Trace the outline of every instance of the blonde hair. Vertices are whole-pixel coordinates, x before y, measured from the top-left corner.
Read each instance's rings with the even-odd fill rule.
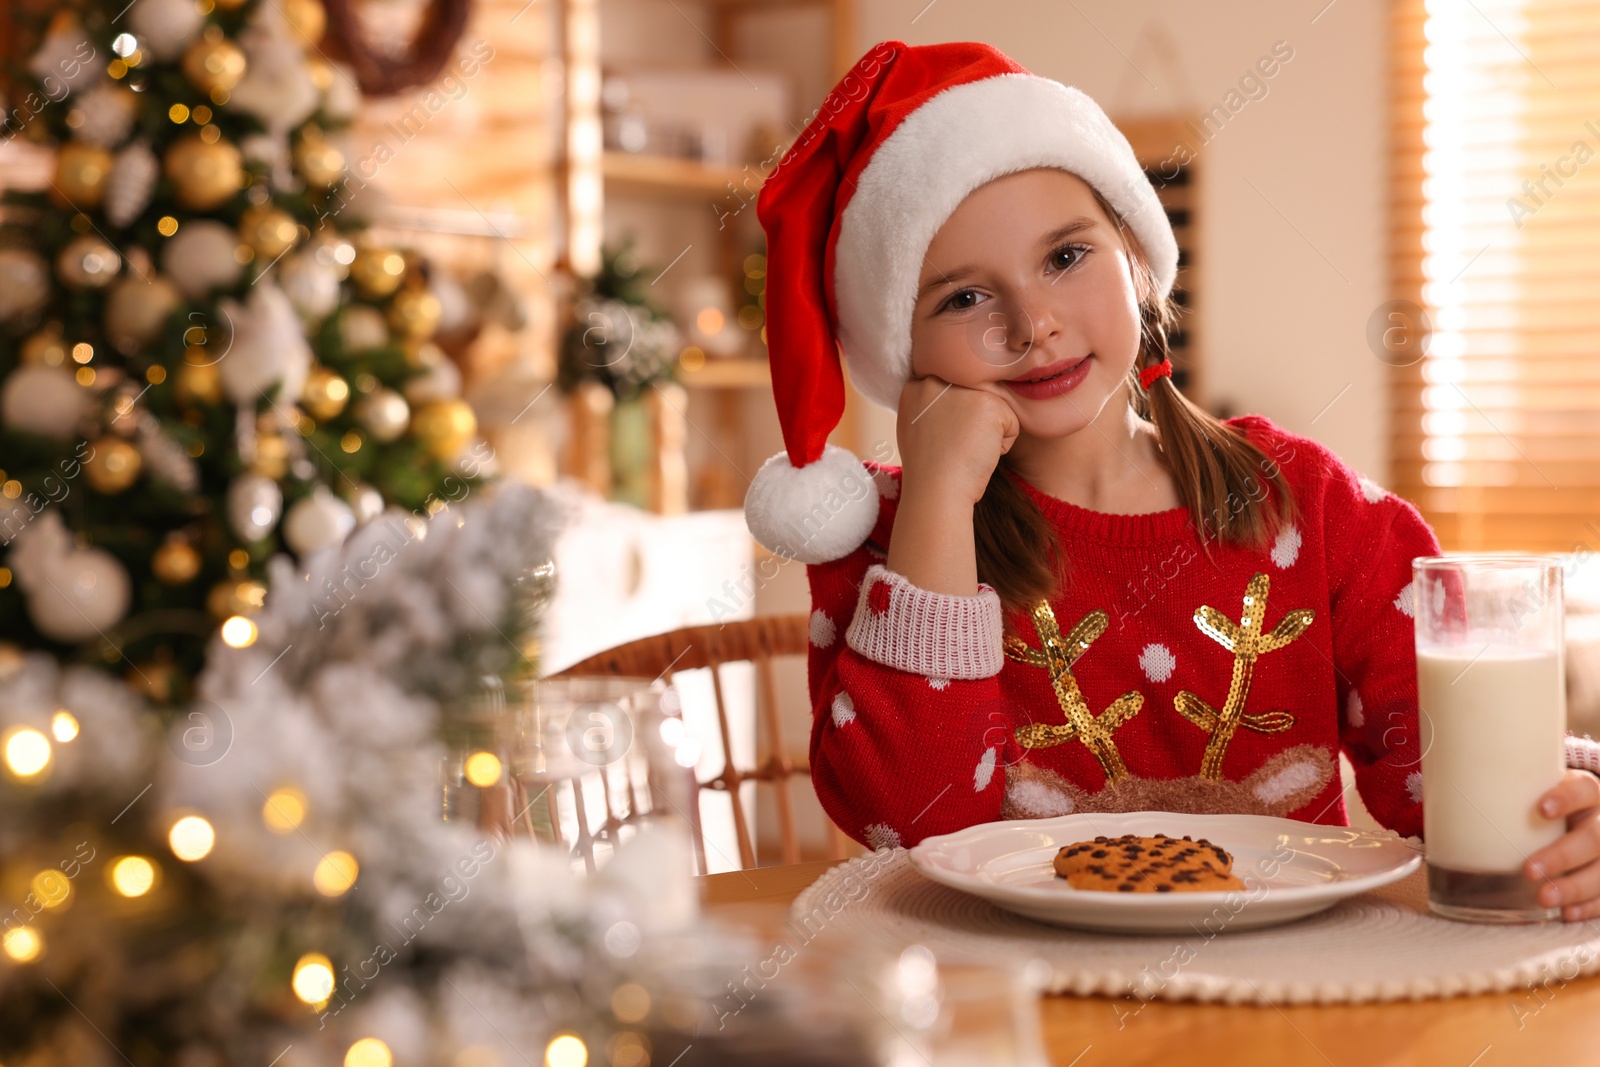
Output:
[[[1151,267],[1120,216],[1091,185],[1097,203],[1117,229],[1128,252],[1139,300],[1140,350],[1129,375],[1131,407],[1155,426],[1162,462],[1172,474],[1185,508],[1208,554],[1213,537],[1229,545],[1262,547],[1298,512],[1292,491],[1277,464],[1239,432],[1185,398],[1169,376],[1156,379],[1147,392],[1138,382],[1138,370],[1159,364],[1170,357],[1169,336],[1180,311],[1172,296],[1158,297]],[[978,578],[994,587],[1007,614],[1055,597],[1071,563],[1052,524],[1010,475],[1009,454],[1002,456],[973,512]]]

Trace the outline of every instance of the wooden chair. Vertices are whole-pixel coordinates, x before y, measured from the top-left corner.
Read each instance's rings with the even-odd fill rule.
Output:
[[[807,656],[809,647],[808,616],[799,614],[759,617],[726,623],[695,626],[636,640],[594,655],[555,674],[554,678],[594,676],[629,676],[671,679],[676,672],[710,667],[719,728],[724,754],[733,752],[720,672],[720,665],[748,661],[756,667],[758,717],[767,735],[770,753],[753,768],[740,768],[726,755],[722,771],[710,780],[698,783],[701,790],[719,790],[730,796],[741,867],[756,866],[753,832],[739,786],[750,781],[773,785],[783,863],[798,863],[800,858],[794,807],[788,784],[791,777],[810,778],[807,760],[790,758],[785,749],[772,666],[775,656]],[[836,859],[847,856],[848,839],[830,823],[829,856]]]

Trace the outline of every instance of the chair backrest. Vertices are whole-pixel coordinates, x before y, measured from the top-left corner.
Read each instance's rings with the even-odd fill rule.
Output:
[[[809,647],[809,619],[803,614],[767,616],[691,627],[638,639],[602,652],[553,674],[553,678],[616,675],[671,679],[677,672],[710,667],[719,730],[725,758],[721,773],[699,784],[700,789],[726,792],[730,798],[741,867],[755,867],[754,831],[741,794],[740,784],[751,781],[773,785],[782,859],[786,863],[800,862],[800,855],[794,806],[787,781],[793,776],[810,777],[805,758],[791,758],[785,749],[772,661],[776,656],[807,656]],[[768,755],[749,768],[738,767],[733,759],[729,718],[718,668],[725,663],[752,662],[757,676],[757,706],[767,737]],[[842,856],[837,830],[830,835],[830,855]],[[703,841],[696,840],[697,850],[703,858]]]

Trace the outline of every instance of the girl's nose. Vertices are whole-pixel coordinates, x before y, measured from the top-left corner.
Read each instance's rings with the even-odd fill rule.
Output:
[[[1026,351],[1033,343],[1052,340],[1060,331],[1060,319],[1048,296],[1041,294],[1030,294],[1012,300],[1011,331],[1013,346],[1017,351]]]

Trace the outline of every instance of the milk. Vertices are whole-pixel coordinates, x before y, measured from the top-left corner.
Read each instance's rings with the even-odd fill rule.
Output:
[[[1556,650],[1419,649],[1417,656],[1421,729],[1425,849],[1428,865],[1464,872],[1515,872],[1531,853],[1555,840],[1565,831],[1564,819],[1545,819],[1537,813],[1538,798],[1564,776],[1566,715],[1563,665]]]

